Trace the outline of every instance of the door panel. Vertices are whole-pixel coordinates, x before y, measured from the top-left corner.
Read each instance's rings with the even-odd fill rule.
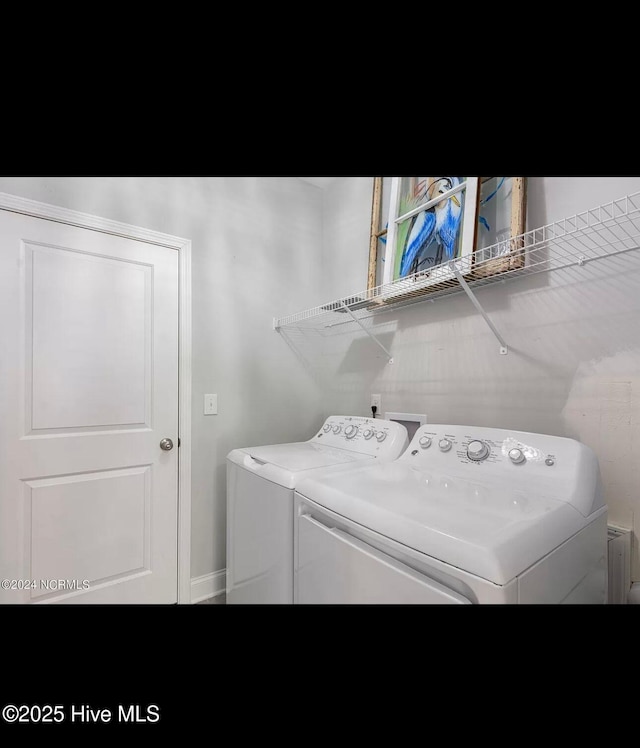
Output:
[[[90,603],[171,603],[177,601],[178,334],[178,252],[172,249],[0,210],[0,373],[0,575],[4,580],[31,580],[31,589],[2,590],[2,603],[51,602]],[[67,586],[47,587],[40,583],[50,579],[89,584],[89,588]],[[166,436],[177,446],[164,453],[158,444]]]
[[[152,267],[124,260],[113,260],[67,249],[25,245],[25,262],[28,268],[26,293],[31,302],[32,320],[26,331],[26,350],[32,352],[26,374],[31,380],[31,430],[71,428],[78,431],[93,427],[107,428],[117,426],[149,425],[151,402],[151,377]]]
[[[26,502],[31,518],[26,527],[31,548],[31,574],[38,579],[91,580],[95,585],[115,576],[149,571],[150,466],[76,476],[66,476],[25,483],[30,494]],[[109,538],[118,538],[118,554],[113,554]],[[31,590],[32,599],[47,593],[47,589]]]

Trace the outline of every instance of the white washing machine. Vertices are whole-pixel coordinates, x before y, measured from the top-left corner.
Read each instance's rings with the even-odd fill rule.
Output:
[[[393,421],[351,416],[330,416],[312,438],[304,442],[235,449],[227,457],[227,558],[226,583],[227,603],[293,603],[293,512],[294,490],[300,478],[354,469],[364,464],[397,459],[408,446],[407,428]]]
[[[407,451],[396,462],[360,468],[347,474],[326,476],[299,482],[295,495],[294,602],[302,604],[339,603],[508,603],[605,603],[607,582],[607,517],[596,456],[586,445],[566,438],[478,427],[426,425],[418,429]]]

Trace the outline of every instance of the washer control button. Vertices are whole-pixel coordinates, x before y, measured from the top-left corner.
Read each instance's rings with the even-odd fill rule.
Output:
[[[515,464],[520,464],[526,461],[526,458],[522,450],[517,448],[513,448],[508,452],[508,456],[511,462]]]
[[[341,432],[342,428],[340,425],[337,425],[333,427],[333,433],[337,434]]]
[[[331,430],[331,426],[330,424],[326,424],[323,426],[323,430],[325,433]]]
[[[355,437],[358,431],[358,427],[354,425],[349,425],[345,430],[345,434],[347,438],[347,439],[351,439]]]
[[[378,442],[382,442],[386,439],[387,433],[382,431],[377,433],[376,438]]]
[[[467,457],[474,461],[481,461],[487,458],[489,454],[489,448],[483,441],[475,440],[470,442],[467,448]]]
[[[372,429],[368,428],[363,433],[364,438],[367,440],[371,439],[374,435],[375,432]]]
[[[445,438],[440,440],[438,445],[441,451],[446,452],[450,451],[453,445],[452,444],[451,440]]]
[[[420,446],[422,449],[426,449],[430,447],[432,442],[431,438],[427,436],[424,436],[420,438],[419,442]]]
[[[554,466],[555,464],[555,459],[551,458],[553,457],[549,457],[545,459],[545,465],[550,466]]]

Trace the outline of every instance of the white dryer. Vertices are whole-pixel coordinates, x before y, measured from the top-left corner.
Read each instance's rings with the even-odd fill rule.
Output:
[[[231,451],[227,457],[227,558],[226,583],[227,603],[293,603],[293,512],[294,490],[299,480],[304,477],[351,470],[366,464],[397,459],[408,446],[408,435],[405,426],[392,421],[351,416],[330,416],[309,441],[238,449]]]
[[[488,428],[426,425],[417,430],[407,451],[393,463],[363,467],[345,474],[300,481],[295,496],[294,601],[301,604],[338,603],[605,603],[607,582],[607,509],[603,497],[597,460],[591,449],[572,439]]]

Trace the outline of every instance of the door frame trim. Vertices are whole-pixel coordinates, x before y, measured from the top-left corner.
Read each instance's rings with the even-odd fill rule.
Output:
[[[192,356],[191,240],[45,203],[7,193],[0,192],[0,209],[123,237],[137,240],[177,250],[179,254],[179,429],[180,446],[178,453],[178,579],[177,604],[189,604],[191,600],[191,408]]]

